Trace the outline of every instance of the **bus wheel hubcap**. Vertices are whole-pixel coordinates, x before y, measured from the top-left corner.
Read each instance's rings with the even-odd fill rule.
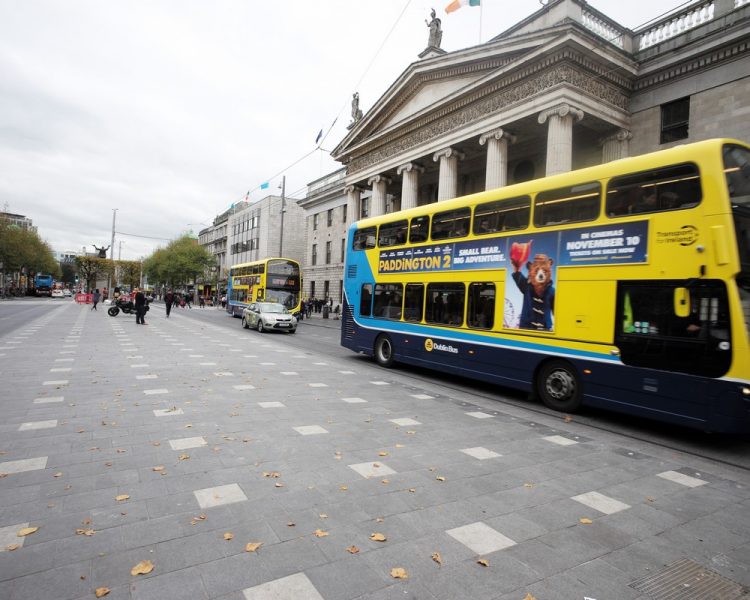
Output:
[[[575,383],[571,374],[565,371],[555,371],[548,376],[546,383],[546,391],[554,399],[559,400],[567,398],[573,395],[575,388]]]

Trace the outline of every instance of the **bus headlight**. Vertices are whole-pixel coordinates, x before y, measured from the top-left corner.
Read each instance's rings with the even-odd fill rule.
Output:
[[[750,397],[750,387],[744,386],[746,387],[742,387],[741,391],[742,395],[746,397]]]

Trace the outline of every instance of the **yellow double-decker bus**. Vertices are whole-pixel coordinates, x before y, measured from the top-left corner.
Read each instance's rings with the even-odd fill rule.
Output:
[[[229,269],[226,310],[233,316],[241,317],[243,309],[250,303],[259,301],[268,302],[276,302],[284,305],[291,313],[298,315],[300,311],[302,280],[300,266],[297,261],[286,258],[266,258],[258,261],[236,264]]]
[[[567,412],[591,405],[712,431],[750,432],[750,147],[736,140],[719,139],[695,143],[368,219],[353,224],[348,233],[341,345],[371,356],[384,367],[398,361],[530,391],[551,408]]]

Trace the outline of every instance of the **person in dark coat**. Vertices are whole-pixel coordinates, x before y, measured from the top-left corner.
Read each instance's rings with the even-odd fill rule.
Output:
[[[166,317],[169,318],[172,306],[174,302],[174,295],[170,287],[167,291],[164,297],[165,304],[166,308]]]
[[[97,305],[100,300],[100,292],[98,288],[96,288],[93,293],[92,296],[92,300],[93,304],[91,310],[98,310]]]
[[[141,324],[146,325],[145,321],[146,303],[146,297],[142,290],[137,289],[136,291],[134,304],[136,312],[136,324]]]

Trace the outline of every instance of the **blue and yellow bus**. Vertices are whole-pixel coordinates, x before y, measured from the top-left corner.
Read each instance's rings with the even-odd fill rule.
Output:
[[[695,143],[368,219],[353,224],[348,233],[341,342],[347,349],[373,356],[382,367],[398,362],[442,371],[531,392],[552,409],[571,413],[585,404],[711,431],[750,432],[750,147],[735,140],[719,139]]]
[[[270,302],[276,302],[284,305],[291,313],[298,315],[300,311],[302,280],[300,265],[297,261],[287,258],[268,258],[261,260],[238,264],[231,267],[229,271],[226,310],[233,316],[241,317],[243,309],[250,303],[259,301]]]

